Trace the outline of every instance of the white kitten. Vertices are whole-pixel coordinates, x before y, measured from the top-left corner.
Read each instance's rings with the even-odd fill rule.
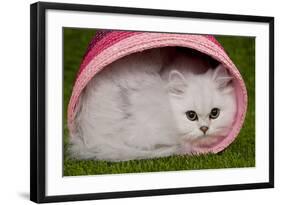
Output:
[[[155,49],[150,51],[131,55],[123,58],[110,65],[94,77],[87,86],[80,99],[78,112],[75,119],[77,130],[76,136],[71,136],[70,154],[74,157],[80,159],[96,159],[114,161],[120,161],[167,156],[175,154],[192,152],[192,145],[196,139],[207,138],[219,135],[225,135],[230,128],[236,112],[236,105],[234,93],[230,81],[231,79],[224,68],[220,66],[214,70],[210,69],[205,73],[201,73],[208,69],[200,58],[181,56],[171,63],[166,62],[167,54],[172,53],[166,49]]]

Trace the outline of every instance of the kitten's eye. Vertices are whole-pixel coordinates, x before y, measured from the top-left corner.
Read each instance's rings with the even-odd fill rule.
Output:
[[[192,121],[194,121],[198,119],[197,115],[195,111],[187,111],[186,114],[187,118]]]
[[[210,113],[209,117],[212,119],[216,119],[219,115],[220,113],[220,109],[218,108],[213,108]]]

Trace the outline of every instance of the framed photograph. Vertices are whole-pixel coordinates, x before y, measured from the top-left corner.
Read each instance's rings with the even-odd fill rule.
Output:
[[[274,17],[223,14],[89,5],[39,2],[31,5],[31,102],[30,199],[36,203],[82,200],[87,200],[222,191],[267,188],[274,188]]]

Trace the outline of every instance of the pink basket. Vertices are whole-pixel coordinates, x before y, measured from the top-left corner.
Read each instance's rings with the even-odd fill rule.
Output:
[[[171,46],[185,47],[193,49],[208,55],[223,64],[234,78],[234,83],[237,99],[237,108],[236,119],[231,130],[227,136],[213,146],[197,148],[197,153],[216,153],[223,150],[232,143],[239,133],[244,121],[247,109],[247,91],[243,80],[238,70],[226,53],[222,47],[212,35],[200,35],[178,34],[160,33],[138,32],[114,31],[99,31],[93,39],[90,44],[82,62],[74,85],[71,98],[68,107],[68,126],[70,133],[70,137],[75,131],[74,121],[76,112],[75,108],[81,93],[90,80],[100,71],[108,65],[117,60],[133,53],[153,48]]]

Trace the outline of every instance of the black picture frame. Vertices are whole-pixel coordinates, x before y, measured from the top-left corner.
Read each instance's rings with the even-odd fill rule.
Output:
[[[181,11],[163,10],[136,8],[115,7],[91,5],[56,3],[39,2],[30,6],[30,75],[30,120],[30,199],[35,202],[39,203],[84,200],[90,200],[116,198],[148,196],[192,193],[237,190],[269,188],[274,188],[274,18],[261,16],[237,15]],[[45,65],[46,61],[45,57],[46,19],[46,11],[49,9],[58,10],[115,13],[159,16],[162,16],[202,19],[231,20],[236,21],[261,22],[269,24],[269,103],[269,172],[269,181],[258,183],[240,184],[236,185],[232,184],[227,185],[180,188],[175,188],[151,190],[126,191],[118,192],[97,193],[83,194],[47,196],[45,191],[46,183],[45,147],[46,145],[46,119],[45,121],[46,113],[46,82],[45,78],[46,70]]]

